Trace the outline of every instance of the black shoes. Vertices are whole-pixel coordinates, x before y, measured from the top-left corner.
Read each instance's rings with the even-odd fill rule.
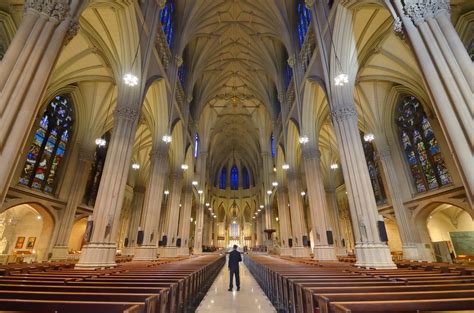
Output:
[[[240,291],[240,287],[239,288],[238,286],[237,291]]]

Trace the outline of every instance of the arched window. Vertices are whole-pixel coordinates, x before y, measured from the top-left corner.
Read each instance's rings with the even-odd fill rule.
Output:
[[[298,42],[299,40],[300,48],[303,44],[311,21],[311,14],[309,10],[306,6],[304,0],[298,0],[297,3],[297,15],[298,13],[297,22]]]
[[[221,171],[220,177],[219,184],[220,189],[226,189],[227,177],[227,171],[226,167],[223,167]]]
[[[373,190],[377,205],[381,205],[386,203],[386,196],[378,164],[376,160],[376,151],[373,143],[365,141],[363,137],[365,135],[361,132],[361,139],[364,151],[366,161]]]
[[[34,136],[33,142],[28,151],[27,158],[19,183],[40,190],[51,193],[55,187],[55,181],[60,164],[65,152],[66,147],[71,135],[73,120],[73,110],[71,101],[67,96],[61,95],[55,97],[48,105],[40,121],[39,126]]]
[[[233,165],[231,169],[231,189],[234,190],[238,190],[239,184],[239,178],[238,169],[236,165]]]
[[[250,187],[250,181],[248,169],[245,166],[242,171],[243,185],[243,189],[249,189]]]
[[[105,140],[106,144],[102,146],[97,146],[95,151],[94,162],[91,169],[87,183],[83,201],[87,205],[94,206],[98,192],[100,182],[104,167],[106,156],[111,135],[109,131],[100,138]]]
[[[452,182],[440,151],[440,148],[435,137],[429,121],[424,111],[420,102],[413,96],[404,96],[401,100],[398,106],[398,113],[396,120],[399,131],[399,136],[403,148],[418,192],[422,192],[439,188],[441,186],[447,185]]]
[[[160,15],[160,21],[162,26],[162,30],[166,37],[167,42],[169,47],[171,47],[173,39],[174,34],[175,22],[175,8],[174,4],[172,0],[167,0],[165,5],[163,9],[161,10]]]
[[[272,158],[275,158],[276,154],[276,147],[274,135],[272,132],[270,140],[271,148]]]
[[[284,74],[283,72],[285,90],[288,90],[288,88],[291,82],[293,75],[293,71],[291,67],[288,63],[288,58],[289,58],[288,54],[285,49],[284,57],[283,55],[283,59],[284,65],[283,63]]]
[[[197,158],[199,153],[199,136],[196,132],[195,136],[194,149],[193,154],[194,158]]]

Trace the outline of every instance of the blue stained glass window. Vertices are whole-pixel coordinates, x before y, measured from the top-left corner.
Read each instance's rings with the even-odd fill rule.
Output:
[[[242,171],[243,185],[243,189],[249,189],[250,187],[250,179],[248,170],[245,166]]]
[[[311,13],[308,8],[307,9],[304,0],[298,0],[297,3],[297,27],[298,39],[300,47],[303,45],[306,35],[308,31],[311,20]]]
[[[197,158],[199,153],[199,142],[200,144],[199,137],[199,136],[196,132],[195,136],[194,149],[193,154],[194,158]]]
[[[285,86],[285,90],[287,90],[290,85],[293,75],[293,71],[289,64],[285,61],[286,62],[285,67],[284,80]]]
[[[376,152],[374,144],[372,142],[368,142],[363,139],[364,134],[361,132],[361,140],[363,145],[364,153],[369,172],[369,176],[371,180],[372,187],[376,201],[377,205],[381,205],[386,203],[386,196],[382,179],[378,163],[376,159]]]
[[[70,137],[73,120],[73,111],[71,102],[67,96],[61,95],[54,98],[48,105],[44,113],[39,122],[38,128],[35,133],[33,141],[27,153],[27,158],[18,183],[50,193],[54,191],[56,177]]]
[[[236,165],[233,165],[231,169],[231,189],[233,190],[237,190],[239,186],[239,178],[238,169]]]
[[[275,141],[274,134],[272,133],[270,141],[271,141],[271,148],[272,158],[275,158],[276,154],[276,145]]]
[[[175,8],[174,4],[172,0],[167,0],[165,5],[163,9],[161,10],[160,15],[160,21],[162,26],[162,30],[166,38],[169,47],[171,47],[173,39],[173,36],[175,24]]]
[[[220,177],[219,184],[220,189],[226,189],[227,179],[227,171],[226,167],[223,167],[221,171]]]
[[[406,96],[402,98],[398,107],[398,115],[396,119],[400,133],[400,139],[414,180],[415,186],[418,192],[436,189],[442,186],[450,184],[452,181],[446,167],[438,144],[429,121],[419,101],[413,96]]]

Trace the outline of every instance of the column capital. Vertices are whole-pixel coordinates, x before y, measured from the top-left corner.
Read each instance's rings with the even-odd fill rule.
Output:
[[[78,21],[71,21],[70,25],[66,33],[64,41],[64,45],[67,45],[78,33],[80,29],[80,25]]]
[[[289,66],[293,69],[295,67],[296,63],[296,59],[294,55],[291,55],[287,60]]]
[[[405,30],[401,19],[398,15],[397,17],[395,17],[393,25],[393,30],[396,35],[401,39],[404,40],[406,39]]]
[[[79,149],[79,160],[82,161],[94,161],[95,157],[95,150],[91,149],[87,149],[87,148],[82,147],[80,148]]]
[[[175,60],[177,67],[180,67],[183,63],[183,58],[179,55],[175,55]]]
[[[436,16],[440,14],[449,14],[450,8],[449,0],[406,0],[404,8],[407,15],[413,22],[416,25],[423,22],[428,18]]]
[[[183,178],[183,171],[181,170],[176,170],[172,172],[171,172],[169,176],[174,180],[178,180]]]
[[[153,148],[150,153],[150,159],[160,159],[167,158],[168,156],[168,146],[164,144],[159,144],[154,147]]]
[[[163,9],[165,6],[167,1],[165,0],[158,0],[157,3],[158,3],[158,7],[161,9]]]
[[[139,109],[124,105],[123,105],[116,107],[115,113],[115,117],[118,119],[123,119],[129,121],[134,121],[138,119],[139,115]]]
[[[321,153],[319,149],[317,149],[317,147],[313,145],[305,145],[303,148],[303,156],[305,160],[315,160],[319,162],[320,161]]]
[[[357,114],[356,110],[354,106],[344,106],[342,107],[333,109],[331,112],[331,118],[337,122],[341,122],[355,118],[357,118]]]
[[[59,22],[63,21],[65,18],[69,16],[69,5],[67,1],[63,0],[26,0],[24,6],[24,11],[32,10],[45,15],[52,19],[56,20]]]
[[[279,185],[277,189],[278,192],[281,193],[288,193],[288,187],[286,186]]]
[[[314,3],[314,0],[305,0],[305,5],[307,9],[311,9]]]

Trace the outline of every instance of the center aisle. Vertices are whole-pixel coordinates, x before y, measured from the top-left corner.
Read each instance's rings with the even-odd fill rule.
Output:
[[[197,313],[204,313],[208,312],[217,313],[237,312],[241,313],[262,312],[277,312],[251,274],[247,269],[245,265],[241,261],[240,266],[240,279],[241,287],[240,291],[236,292],[235,280],[234,283],[234,290],[231,292],[228,291],[229,281],[229,272],[226,264],[219,274],[211,287],[197,309]]]

